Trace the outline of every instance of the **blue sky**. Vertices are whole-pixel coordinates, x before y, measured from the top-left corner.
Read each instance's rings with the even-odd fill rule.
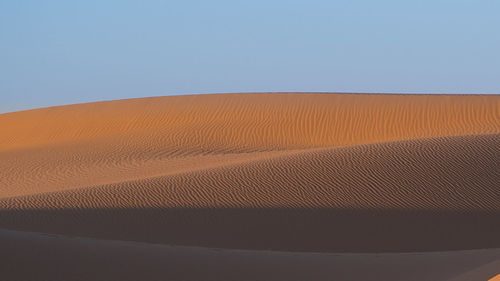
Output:
[[[180,94],[268,91],[439,93],[500,93],[500,1],[477,0],[367,1],[346,0],[342,1],[236,1],[124,1],[46,1],[0,0],[0,112],[63,104],[112,99]]]

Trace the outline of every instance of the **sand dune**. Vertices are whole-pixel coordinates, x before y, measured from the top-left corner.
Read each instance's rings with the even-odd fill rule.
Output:
[[[361,253],[386,252],[388,264],[380,266],[380,272],[388,272],[387,266],[396,259],[387,252],[456,251],[500,247],[500,152],[500,97],[493,95],[373,95],[351,94],[239,94],[205,95],[136,99],[72,105],[0,114],[0,228],[162,244],[240,249],[290,251],[282,266],[293,267],[294,261],[311,259],[307,252],[322,252],[320,264],[344,261],[354,267],[354,261],[344,254],[332,260],[328,253],[353,252]],[[473,271],[461,271],[452,276],[445,269],[438,279],[427,277],[419,280],[442,280],[475,276]],[[39,238],[25,234],[33,241],[58,245],[72,244],[65,238]],[[183,256],[199,255],[189,251],[158,250],[170,260],[175,252]],[[273,256],[273,264],[283,257],[273,252],[258,252],[256,255]],[[375,257],[365,254],[359,257],[359,263],[371,263]],[[417,280],[412,277],[398,275],[384,280]],[[338,280],[356,280],[354,270]],[[71,246],[73,250],[87,256],[77,243]],[[322,268],[320,276],[337,273]],[[409,258],[406,265],[422,262]],[[224,252],[227,257],[235,252]]]
[[[111,184],[0,199],[4,215],[0,220],[0,226],[25,230],[112,239],[117,237],[121,239],[169,244],[248,249],[268,249],[294,251],[373,252],[473,249],[499,246],[500,222],[498,152],[499,135],[477,135],[370,144],[357,146],[297,151],[201,170]],[[223,211],[213,212],[214,207]],[[367,231],[372,236],[365,238]],[[161,223],[155,223],[160,218]]]
[[[500,142],[500,135],[477,135],[472,136],[440,138],[383,143],[337,148],[308,150],[270,157],[267,153],[260,159],[196,171],[90,187],[8,198],[0,200],[4,209],[53,209],[122,208],[244,208],[304,208],[430,210],[483,211],[500,212],[498,185],[500,178],[497,146]]]
[[[255,152],[281,151],[295,149],[328,148],[361,144],[436,137],[500,133],[500,99],[496,96],[392,95],[318,94],[226,94],[136,99],[63,106],[4,114],[0,114],[0,158],[0,183],[4,188],[0,197],[26,195],[36,192],[47,192],[136,179],[185,170],[204,168],[208,165],[223,163],[228,159],[244,161],[247,156],[255,159]]]
[[[196,169],[207,165],[224,162],[227,158],[243,160],[250,153],[275,151],[345,146],[361,144],[435,137],[500,133],[500,99],[496,96],[392,95],[322,94],[226,94],[137,99],[63,106],[4,114],[0,114],[0,157],[5,160],[0,162],[0,184],[5,188],[0,196],[15,196],[31,194],[35,191],[43,192],[75,188],[154,176],[172,171]],[[201,158],[188,158],[188,156],[205,156],[206,163],[195,165]]]

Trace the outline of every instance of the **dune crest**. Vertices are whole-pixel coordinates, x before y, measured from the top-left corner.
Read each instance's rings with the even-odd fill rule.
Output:
[[[159,148],[168,146],[183,147],[195,146],[207,150],[229,149],[262,149],[327,147],[431,137],[500,133],[500,97],[492,95],[477,96],[471,95],[377,95],[355,94],[234,94],[177,96],[113,101],[54,107],[4,114],[0,115],[0,150],[36,147],[98,139],[105,140],[113,136],[112,145],[135,145],[141,148]]]

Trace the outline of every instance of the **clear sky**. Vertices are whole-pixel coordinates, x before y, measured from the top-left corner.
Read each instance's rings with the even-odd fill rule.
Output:
[[[244,1],[191,1],[187,0],[171,1],[100,1],[0,0],[0,112],[62,104],[136,97],[181,94],[267,91],[446,93],[500,93],[500,0],[451,0],[393,1],[375,0],[285,1],[260,0]]]

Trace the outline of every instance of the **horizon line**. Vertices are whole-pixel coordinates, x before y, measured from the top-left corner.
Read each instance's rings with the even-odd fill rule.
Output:
[[[265,91],[261,92],[257,91],[250,91],[246,92],[218,92],[196,93],[185,93],[162,95],[155,96],[135,97],[126,98],[108,99],[62,104],[43,106],[4,112],[0,111],[0,115],[36,110],[67,106],[88,104],[97,103],[116,101],[136,100],[140,99],[159,98],[181,96],[190,96],[213,95],[226,95],[249,94],[326,94],[349,95],[380,95],[403,96],[429,95],[442,96],[500,96],[500,93],[429,93],[417,92],[409,93],[387,92],[359,92],[341,91],[337,92],[319,91]]]

